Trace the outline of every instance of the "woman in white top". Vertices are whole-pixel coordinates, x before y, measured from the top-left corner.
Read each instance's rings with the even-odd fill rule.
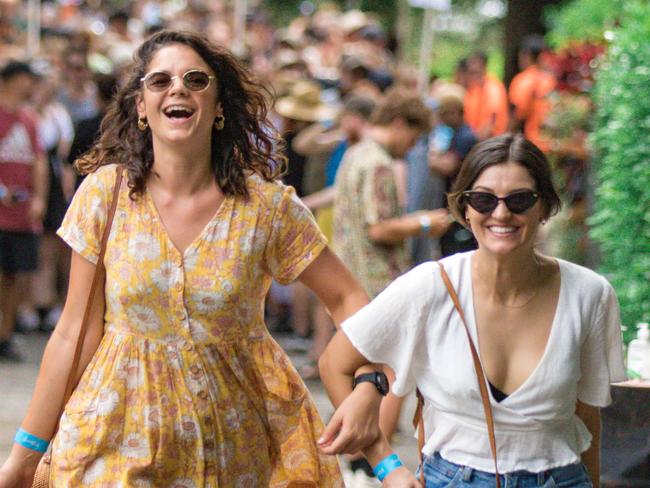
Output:
[[[611,403],[609,383],[624,380],[619,310],[613,289],[604,278],[581,266],[540,254],[534,247],[539,226],[560,209],[560,201],[552,185],[550,165],[539,149],[520,135],[504,135],[480,143],[464,162],[449,198],[451,212],[473,233],[479,244],[478,250],[445,258],[441,261],[457,293],[488,382],[495,427],[498,465],[502,486],[537,486],[586,487],[599,485],[600,409]],[[391,390],[397,395],[406,395],[417,386],[424,397],[424,473],[427,487],[495,486],[495,472],[480,392],[465,329],[441,278],[439,266],[430,261],[403,275],[367,306],[344,323],[321,359],[321,376],[334,402],[340,405],[319,443],[326,453],[342,453],[361,448],[371,464],[384,472],[384,486],[417,487],[420,482],[397,460],[382,434],[359,419],[369,410],[374,421],[381,396],[382,375],[371,376],[352,389],[354,371],[370,362],[388,364],[397,375]]]

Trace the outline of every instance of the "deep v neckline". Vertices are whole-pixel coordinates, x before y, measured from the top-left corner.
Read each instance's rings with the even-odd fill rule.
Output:
[[[230,196],[225,194],[221,202],[215,212],[198,233],[182,251],[173,240],[163,220],[152,196],[148,188],[145,187],[145,198],[147,202],[147,205],[154,219],[158,224],[170,245],[175,251],[184,258],[188,251],[198,245],[202,240],[207,231],[211,228],[212,224],[218,219],[230,200]]]
[[[515,396],[521,394],[539,373],[539,371],[543,368],[557,332],[559,316],[559,311],[564,300],[565,277],[561,260],[555,258],[560,276],[560,284],[554,313],[546,343],[542,355],[536,365],[523,382],[519,385],[500,402],[497,402],[502,405],[508,402]],[[466,273],[468,274],[467,281],[470,285],[468,294],[469,296],[469,314],[465,314],[469,320],[468,325],[477,351],[481,362],[483,365],[482,355],[479,342],[477,321],[474,300],[474,290],[472,278],[472,253]],[[490,381],[483,366],[483,370],[486,383]],[[493,396],[491,392],[489,396]]]

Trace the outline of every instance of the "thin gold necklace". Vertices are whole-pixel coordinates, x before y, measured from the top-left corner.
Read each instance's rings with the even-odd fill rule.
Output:
[[[537,295],[541,287],[538,279],[538,282],[534,292],[523,304],[519,305],[509,305],[505,303],[500,304],[507,308],[514,309],[520,309],[526,307]],[[538,278],[541,276],[541,272],[542,266],[537,255],[534,253],[534,259],[536,271],[536,274]]]
[[[531,303],[534,298],[538,295],[541,286],[538,282],[538,284],[535,288],[535,290],[531,296],[525,300],[524,304],[514,305],[510,305],[504,302],[500,302],[499,305],[503,306],[503,307],[511,309],[520,309],[525,307]],[[542,266],[539,259],[535,253],[534,258],[536,270],[536,273],[538,277],[541,275]]]

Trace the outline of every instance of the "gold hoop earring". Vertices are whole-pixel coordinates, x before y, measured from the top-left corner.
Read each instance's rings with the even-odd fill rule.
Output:
[[[220,115],[215,118],[214,126],[216,130],[221,130],[224,128],[225,122],[225,117],[222,115]]]
[[[143,132],[148,128],[148,124],[146,118],[144,117],[140,118],[139,117],[137,124],[138,129]]]

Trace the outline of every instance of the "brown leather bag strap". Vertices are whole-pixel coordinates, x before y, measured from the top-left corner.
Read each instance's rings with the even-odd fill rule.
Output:
[[[493,415],[484,373],[477,350],[474,343],[456,292],[443,265],[439,261],[440,271],[444,283],[464,326],[471,350],[473,362],[477,377],[487,425],[491,450],[495,468],[496,487],[501,488],[500,477],[497,464],[497,454]]]
[[[123,166],[118,164],[116,172],[116,178],[111,203],[101,241],[101,245],[95,270],[78,337],[71,369],[68,376],[63,401],[58,418],[59,419],[76,385],[76,374],[79,364],[84,341],[89,324],[92,307],[96,293],[104,277],[104,258],[106,251],[107,244],[117,206],[123,173]],[[58,430],[58,419],[57,426],[54,431]]]
[[[418,450],[420,461],[420,481],[423,488],[426,486],[424,472],[424,464],[423,451],[425,438],[423,417],[424,399],[419,389],[416,389],[417,405],[413,420],[413,425],[416,430],[417,428],[418,436]]]

